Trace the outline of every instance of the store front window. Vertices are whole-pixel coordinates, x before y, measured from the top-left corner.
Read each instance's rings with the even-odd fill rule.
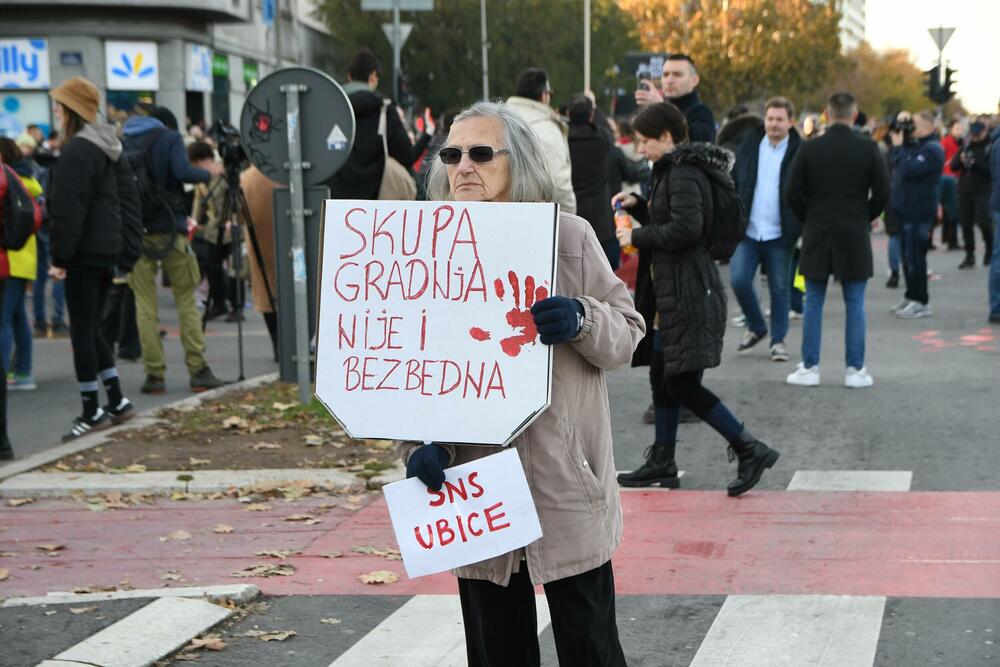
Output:
[[[228,55],[214,54],[212,61],[213,86],[212,95],[212,113],[215,120],[222,119],[225,123],[230,123],[230,65]]]

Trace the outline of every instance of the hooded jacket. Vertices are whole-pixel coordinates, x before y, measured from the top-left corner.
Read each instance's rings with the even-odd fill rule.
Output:
[[[935,133],[907,145],[894,147],[891,153],[893,164],[891,172],[890,206],[894,215],[900,223],[915,222],[932,222],[936,215],[941,193],[941,178],[945,161],[945,154],[940,142],[940,136]]]
[[[116,170],[128,170],[127,162],[119,160],[123,149],[113,126],[100,123],[86,125],[63,148],[57,165],[50,211],[51,228],[50,235],[52,264],[61,268],[76,266],[111,269],[116,265],[123,247],[123,210],[129,222],[139,219],[138,195],[131,178],[119,178]]]
[[[653,184],[648,203],[641,199],[631,212],[644,226],[632,232],[632,243],[639,251],[636,291],[636,306],[646,321],[647,331],[651,333],[654,316],[658,315],[663,345],[664,373],[670,375],[716,367],[720,364],[726,323],[726,294],[717,267],[709,252],[705,237],[705,228],[713,213],[710,177],[728,178],[733,158],[731,152],[713,144],[696,143],[682,145],[672,153],[663,156],[653,165]],[[648,365],[652,339],[648,333],[633,359],[633,365]]]
[[[152,117],[137,116],[129,119],[123,127],[123,136],[126,150],[133,150],[147,144],[152,167],[152,178],[167,196],[173,220],[166,218],[158,222],[145,221],[147,232],[170,232],[172,222],[176,231],[187,234],[186,220],[188,213],[184,204],[184,183],[207,183],[211,178],[211,173],[190,164],[182,138],[178,132],[167,128],[160,120]]]
[[[350,82],[343,87],[354,110],[356,127],[354,143],[347,162],[326,183],[331,191],[331,199],[378,199],[385,162],[385,149],[378,128],[383,101],[383,97],[361,82]],[[412,160],[413,147],[393,103],[386,108],[387,143],[389,155],[409,170]]]
[[[577,209],[576,197],[573,189],[572,170],[568,142],[568,127],[551,107],[538,101],[523,97],[513,96],[506,101],[507,106],[519,116],[535,133],[541,144],[546,156],[546,163],[555,183],[555,201],[560,204],[561,210],[568,213],[576,213]]]

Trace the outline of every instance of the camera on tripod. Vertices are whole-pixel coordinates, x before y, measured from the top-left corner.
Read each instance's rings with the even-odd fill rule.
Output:
[[[218,118],[210,127],[208,131],[209,136],[215,141],[219,155],[222,159],[227,172],[239,171],[242,167],[246,160],[246,155],[240,142],[241,138],[239,130],[231,125],[227,124]]]

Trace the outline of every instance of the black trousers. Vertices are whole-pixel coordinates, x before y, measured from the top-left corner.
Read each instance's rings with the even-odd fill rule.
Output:
[[[4,361],[0,358],[0,368],[3,374],[3,380],[0,384],[0,449],[5,449],[5,445],[10,447],[7,430],[7,394],[6,371],[4,367]],[[0,279],[0,313],[3,309],[4,297],[6,279]]]
[[[70,333],[76,376],[79,383],[96,381],[99,371],[114,367],[114,362],[112,352],[99,327],[99,318],[104,311],[106,302],[110,291],[112,274],[110,270],[85,267],[70,267],[67,271],[65,283],[66,304],[70,319]]]
[[[989,193],[969,193],[959,192],[959,215],[963,236],[964,249],[968,255],[975,255],[975,227],[978,226],[981,232],[986,250],[986,257],[990,256],[993,242],[993,236],[989,208]]]
[[[718,404],[720,399],[702,385],[703,371],[692,371],[670,376],[665,375],[662,347],[662,335],[658,330],[654,336],[650,359],[649,375],[654,406],[664,408],[676,408],[683,406],[702,419]]]
[[[114,346],[118,344],[118,354],[135,358],[141,357],[141,347],[136,318],[135,296],[128,284],[112,284],[109,290],[107,301],[104,308],[101,324],[101,331],[105,340],[114,353]]]
[[[458,579],[465,631],[469,667],[537,667],[540,663],[534,588],[531,583],[526,565],[522,563],[519,573],[512,575],[509,585],[504,587],[482,580]],[[616,623],[614,585],[611,561],[597,568],[544,585],[559,663],[563,667],[614,667],[626,665]]]

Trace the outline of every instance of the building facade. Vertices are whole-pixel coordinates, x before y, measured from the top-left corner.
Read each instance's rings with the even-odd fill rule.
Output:
[[[838,6],[842,15],[840,23],[840,38],[841,46],[844,51],[851,51],[859,47],[866,38],[866,0],[840,0]]]
[[[0,135],[17,136],[31,123],[51,129],[52,115],[48,90],[75,76],[84,76],[100,87],[104,111],[110,120],[120,121],[141,101],[168,107],[183,125],[186,121],[208,124],[219,118],[237,126],[245,95],[259,79],[278,67],[291,64],[317,65],[329,61],[333,47],[322,23],[315,19],[313,0],[32,0],[5,0],[0,29]]]

